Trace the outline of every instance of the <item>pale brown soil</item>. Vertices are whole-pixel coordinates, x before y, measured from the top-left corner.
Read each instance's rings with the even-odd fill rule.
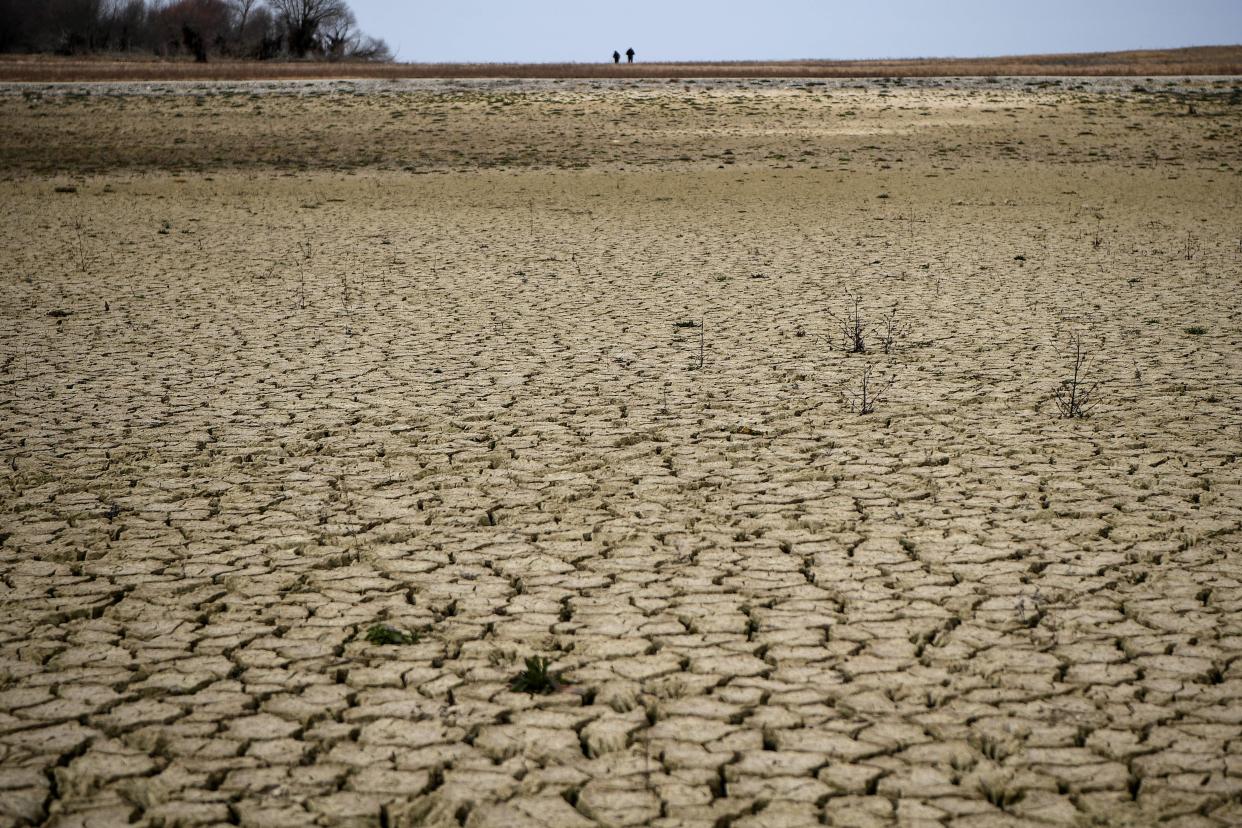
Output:
[[[261,86],[217,89],[0,90],[0,461],[0,825],[509,826],[1232,825],[1242,820],[1242,152],[1233,80],[1168,87],[850,84]],[[1093,348],[1100,406],[1085,421],[1059,418],[1051,393],[1069,371],[1063,345],[1078,330]],[[843,354],[828,312],[843,313],[848,291],[875,322],[894,309],[909,327],[888,353]],[[525,656],[547,655],[563,684],[544,697],[509,690]],[[848,409],[866,364],[895,381],[871,416]],[[379,646],[364,640],[376,622],[418,633],[417,644]]]

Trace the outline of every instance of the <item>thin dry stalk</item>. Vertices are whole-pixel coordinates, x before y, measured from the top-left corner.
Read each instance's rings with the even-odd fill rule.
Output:
[[[1054,399],[1061,416],[1065,418],[1084,418],[1090,415],[1098,403],[1096,393],[1102,382],[1091,378],[1094,365],[1094,359],[1083,334],[1076,331],[1070,334],[1067,350],[1072,366],[1072,375],[1062,381],[1054,390]]]
[[[299,309],[305,309],[306,305],[306,295],[305,291],[306,277],[306,269],[309,265],[313,256],[313,246],[309,240],[305,240],[299,244]]]
[[[75,236],[72,251],[72,257],[77,270],[84,274],[89,273],[91,265],[86,232],[81,221],[77,220],[74,225]]]
[[[884,317],[877,331],[878,336],[884,355],[890,355],[898,340],[906,338],[910,334],[912,327],[911,323],[899,315],[899,306],[895,305],[889,315]]]
[[[887,400],[887,393],[895,383],[895,376],[886,376],[876,373],[872,365],[868,363],[864,366],[859,390],[842,388],[842,396],[851,412],[860,415],[868,415],[874,413],[877,406]]]
[[[699,351],[697,361],[692,361],[690,365],[690,370],[702,370],[705,366],[705,317],[702,317],[698,326],[700,333]]]

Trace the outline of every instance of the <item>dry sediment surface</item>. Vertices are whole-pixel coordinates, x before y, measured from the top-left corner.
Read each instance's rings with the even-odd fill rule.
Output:
[[[1134,82],[325,84],[0,88],[0,460],[0,825],[514,826],[1227,825],[1242,821],[1242,225],[1238,82]],[[1071,371],[1065,343],[1077,331],[1090,348],[1099,404],[1089,419],[1060,418],[1052,391]],[[546,696],[509,687],[530,655],[547,656],[561,683]],[[867,322],[867,354],[845,354],[833,319],[855,306]],[[869,416],[849,410],[867,365],[888,390]],[[374,624],[414,634],[404,645],[368,642]]]

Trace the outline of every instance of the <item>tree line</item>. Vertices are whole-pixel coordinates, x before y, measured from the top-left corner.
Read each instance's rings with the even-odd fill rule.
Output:
[[[383,40],[361,33],[354,15],[345,0],[0,0],[0,52],[79,54],[102,53],[148,53],[166,57],[191,56],[202,63],[214,57],[263,60],[289,58],[391,60],[393,55]]]

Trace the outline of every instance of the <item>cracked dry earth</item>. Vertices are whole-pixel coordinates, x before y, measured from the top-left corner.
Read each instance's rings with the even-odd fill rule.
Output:
[[[1242,823],[1241,154],[1237,86],[1187,81],[1168,94],[1018,83],[941,85],[611,84],[491,89],[247,85],[245,101],[273,116],[246,156],[252,114],[233,93],[12,87],[1,90],[0,443],[0,826],[512,826],[1225,825]],[[1070,373],[1065,339],[1077,330],[1091,347],[1099,406],[1087,420],[1060,419],[1051,390]],[[874,334],[865,356],[834,348],[848,290],[876,325],[895,308],[904,325],[886,355]],[[509,689],[526,656],[546,655],[562,683],[546,696]],[[893,383],[869,417],[849,411],[866,364]],[[375,623],[417,634],[412,644],[368,643]]]

